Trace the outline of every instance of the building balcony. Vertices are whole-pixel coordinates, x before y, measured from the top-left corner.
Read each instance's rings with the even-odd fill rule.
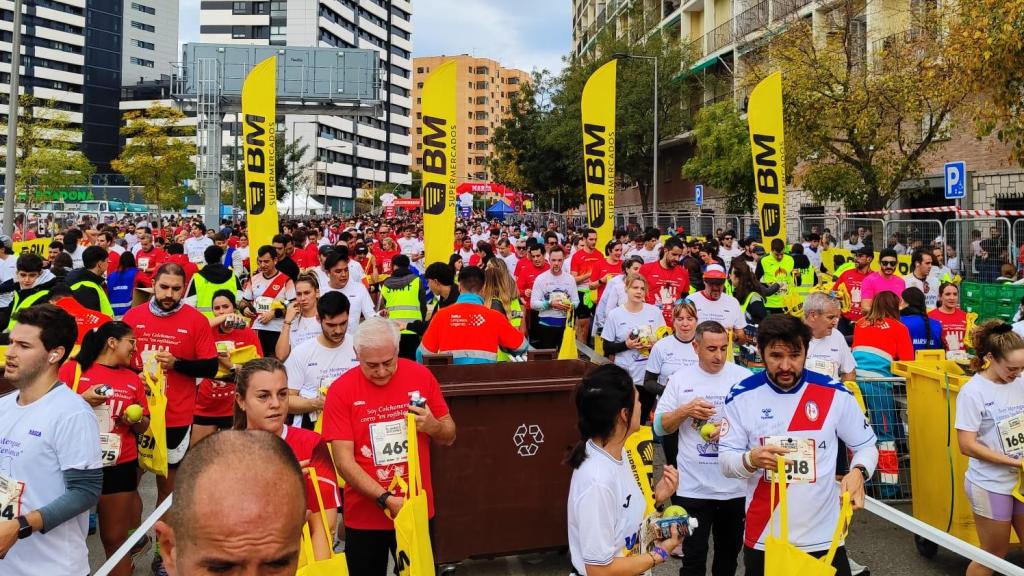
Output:
[[[730,45],[735,41],[735,37],[733,27],[734,20],[732,18],[714,29],[707,35],[708,42],[707,53],[713,53],[725,47]]]
[[[735,18],[736,24],[736,36],[741,39],[753,32],[767,27],[769,20],[769,0],[762,0],[741,13]]]
[[[708,37],[705,35],[691,41],[688,47],[695,61],[704,57],[707,53],[705,49],[705,39]]]
[[[772,19],[776,21],[780,20],[791,14],[797,12],[798,10],[811,3],[812,0],[772,0]]]

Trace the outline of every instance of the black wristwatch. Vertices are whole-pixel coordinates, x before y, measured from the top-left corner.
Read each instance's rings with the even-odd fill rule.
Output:
[[[17,517],[17,520],[19,524],[18,537],[19,540],[29,537],[33,533],[33,529],[26,516],[22,515]]]
[[[870,476],[868,472],[864,466],[862,465],[855,465],[853,468],[860,470],[863,476],[865,482],[866,482],[870,480]]]
[[[384,493],[377,497],[376,502],[379,507],[383,510],[387,510],[387,500],[394,495],[389,491]]]

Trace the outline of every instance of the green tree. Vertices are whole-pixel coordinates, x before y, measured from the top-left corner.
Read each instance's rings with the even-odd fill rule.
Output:
[[[748,58],[754,71],[746,78],[749,87],[771,72],[783,71],[787,169],[796,176],[793,182],[811,192],[820,201],[839,201],[849,208],[883,209],[907,193],[899,187],[905,180],[921,176],[923,158],[946,133],[969,93],[963,77],[962,56],[944,40],[941,23],[948,19],[950,8],[925,8],[902,12],[882,7],[880,16],[893,21],[902,32],[865,46],[862,34],[864,2],[844,0],[812,22],[808,19],[792,23],[769,44]]]
[[[961,53],[967,69],[967,84],[975,95],[971,111],[980,135],[995,134],[999,140],[1011,145],[1013,160],[1024,166],[1024,108],[1021,104],[1021,95],[1024,91],[1024,42],[1020,31],[1024,28],[1024,0],[974,0],[958,3],[960,12],[951,25],[948,37],[955,50]]]
[[[557,78],[546,72],[535,74],[529,86],[525,87],[491,140],[496,154],[491,164],[498,182],[535,194],[538,205],[547,206],[558,195],[562,206],[580,205],[583,201],[583,150],[581,130],[581,102],[583,89],[591,74],[610,59],[623,54],[657,57],[659,96],[657,108],[661,140],[686,132],[691,123],[685,104],[696,86],[679,71],[688,69],[693,57],[676,39],[657,33],[646,36],[643,7],[639,2],[629,17],[631,28],[620,32],[608,27],[596,41],[595,55],[566,60],[566,67]],[[618,64],[616,142],[616,169],[620,186],[634,185],[638,187],[644,210],[648,208],[652,181],[654,108],[653,104],[654,68],[650,60],[624,59]]]
[[[132,111],[125,114],[125,124],[121,129],[121,134],[128,140],[119,157],[112,162],[113,168],[130,179],[133,185],[141,186],[146,202],[157,206],[158,222],[161,210],[179,210],[184,207],[184,197],[188,190],[183,181],[195,177],[195,167],[193,158],[198,152],[192,140],[195,134],[194,130],[180,125],[186,116],[176,108],[155,104],[142,111]]]
[[[691,181],[707,184],[727,195],[727,213],[750,213],[754,211],[755,196],[753,184],[754,179],[748,123],[740,116],[732,100],[707,106],[699,110],[693,130],[696,146],[695,155],[682,167],[682,175]]]
[[[25,199],[27,209],[31,209],[39,193],[52,192],[89,183],[96,169],[78,148],[83,131],[74,125],[68,113],[58,108],[55,101],[42,101],[30,95],[22,95],[19,100],[20,111],[18,126],[17,151],[18,156],[16,184],[18,188],[18,197]],[[6,146],[0,149],[0,162],[6,162]],[[5,123],[0,126],[0,131],[6,134],[7,127]]]

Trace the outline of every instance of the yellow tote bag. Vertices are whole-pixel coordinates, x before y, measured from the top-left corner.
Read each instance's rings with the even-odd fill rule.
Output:
[[[394,520],[397,544],[396,553],[397,575],[402,576],[436,576],[429,531],[429,516],[427,496],[423,489],[418,449],[418,443],[414,414],[407,414],[408,454],[408,462],[409,480],[407,485],[400,475],[396,474],[389,489],[401,488],[406,495],[404,505]]]
[[[774,521],[769,522],[769,533],[765,542],[765,576],[790,576],[798,574],[802,576],[835,576],[837,570],[831,565],[840,542],[846,539],[853,513],[849,493],[844,493],[840,515],[828,553],[823,558],[816,558],[789,543],[788,538],[788,512],[787,485],[784,459],[780,456],[778,460],[778,472],[774,475],[771,491],[771,507],[775,510],[775,490],[777,484],[779,493],[779,507],[777,512],[780,528],[778,537],[774,533]]]
[[[570,310],[567,314],[565,329],[557,358],[559,360],[577,360],[579,356],[576,339],[574,312]]]
[[[299,567],[295,576],[349,576],[345,554],[338,554],[333,551],[333,537],[324,510],[322,495],[319,488],[317,475],[314,468],[310,467],[306,469],[310,477],[320,510],[319,515],[324,529],[324,533],[329,539],[330,558],[316,561],[308,523],[304,523],[301,545],[301,553]]]
[[[156,375],[151,375],[144,369],[142,374],[147,386],[146,391],[147,399],[150,415],[150,425],[146,432],[138,436],[138,459],[140,467],[155,474],[166,477],[168,470],[165,411],[166,413],[167,400],[164,389],[165,378],[162,368],[158,368]]]

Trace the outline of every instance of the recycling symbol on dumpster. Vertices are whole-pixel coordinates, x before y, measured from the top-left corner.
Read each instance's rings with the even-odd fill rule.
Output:
[[[539,449],[539,444],[544,443],[544,436],[541,428],[537,425],[520,424],[513,436],[513,440],[518,452],[521,457],[529,457],[535,455]]]

